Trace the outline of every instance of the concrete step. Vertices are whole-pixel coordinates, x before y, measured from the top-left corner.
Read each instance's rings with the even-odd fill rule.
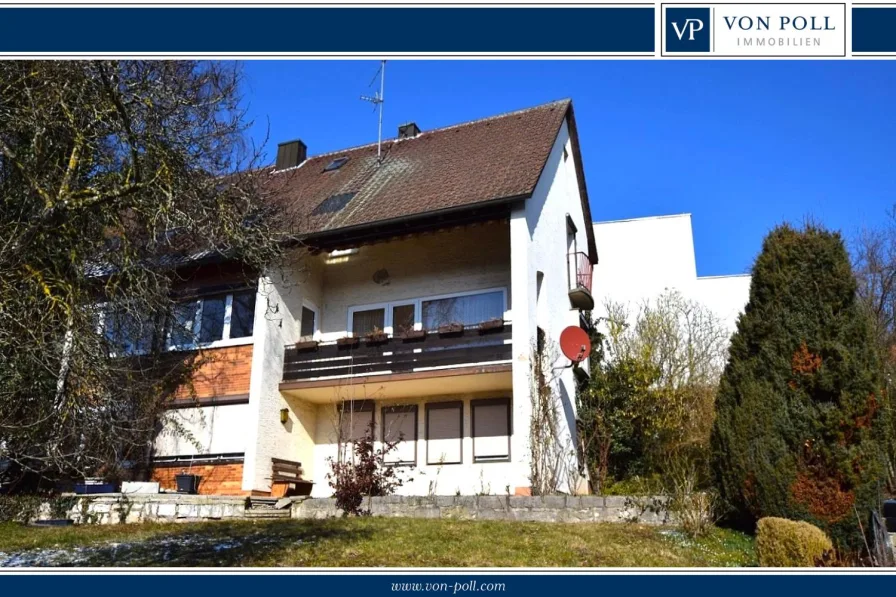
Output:
[[[290,509],[284,509],[279,510],[271,509],[250,509],[245,512],[245,517],[251,519],[286,519],[290,518]]]
[[[254,510],[257,509],[274,509],[279,498],[251,497],[249,500],[249,508]]]

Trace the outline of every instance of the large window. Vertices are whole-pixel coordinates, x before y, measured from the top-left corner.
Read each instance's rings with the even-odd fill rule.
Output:
[[[467,325],[471,325],[494,319],[502,319],[504,314],[504,291],[487,292],[426,300],[422,301],[422,320],[424,329],[435,329],[442,325],[452,323],[461,323]]]
[[[431,465],[450,464],[458,464],[462,462],[463,416],[463,402],[444,402],[442,403],[431,403],[426,405],[427,464]]]
[[[471,400],[472,431],[473,439],[473,462],[504,461],[510,458],[510,439],[511,421],[510,400],[506,398]]]
[[[363,336],[377,330],[396,335],[415,329],[433,330],[444,324],[453,323],[472,325],[495,319],[503,319],[506,306],[504,289],[496,289],[469,293],[404,300],[395,302],[360,306],[349,309],[349,330],[356,336]]]
[[[256,295],[254,289],[238,292],[207,297],[176,303],[168,316],[155,318],[134,313],[134,309],[120,309],[107,304],[97,305],[97,317],[98,331],[106,338],[112,354],[119,355],[145,354],[152,350],[154,342],[158,339],[159,345],[174,349],[189,349],[201,345],[206,346],[231,342],[236,343],[253,335]]]
[[[255,312],[256,294],[253,289],[241,292],[197,299],[183,302],[176,305],[173,311],[169,335],[169,346],[173,348],[189,348],[198,345],[207,345],[219,342],[251,337],[253,333]]]
[[[417,406],[413,405],[397,406],[383,407],[382,412],[383,442],[387,444],[395,444],[394,448],[385,455],[384,463],[394,465],[416,465],[417,415]]]

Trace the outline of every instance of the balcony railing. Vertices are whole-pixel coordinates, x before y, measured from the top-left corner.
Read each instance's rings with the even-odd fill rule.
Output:
[[[340,340],[336,342],[303,343],[285,348],[283,382],[304,381],[365,375],[410,373],[443,368],[507,361],[511,359],[512,351],[511,347],[512,329],[510,323],[491,322],[482,325],[465,326],[455,330],[413,332],[404,336],[374,336]]]
[[[575,287],[581,287],[591,292],[593,266],[587,254],[583,252],[570,253],[569,257],[572,267],[574,267],[575,277],[574,283]]]
[[[583,310],[591,310],[594,306],[594,302],[591,293],[593,266],[589,257],[585,252],[574,252],[568,254],[568,266],[570,274],[570,284],[569,295],[572,305],[576,308]]]

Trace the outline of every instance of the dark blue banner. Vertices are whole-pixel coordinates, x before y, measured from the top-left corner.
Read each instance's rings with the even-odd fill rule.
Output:
[[[497,53],[556,53],[584,54],[598,52],[631,53],[654,52],[654,7],[500,8],[215,8],[116,8],[94,7],[88,8],[0,8],[0,52],[35,53],[274,53]]]
[[[493,574],[464,573],[432,575],[389,573],[375,575],[346,573],[304,574],[299,571],[286,574],[214,575],[187,574],[167,577],[133,578],[90,575],[0,575],[4,594],[14,595],[63,593],[72,594],[107,592],[136,597],[156,597],[160,594],[242,596],[281,591],[285,594],[318,592],[325,595],[361,595],[369,597],[421,594],[451,596],[468,596],[474,594],[507,595],[552,595],[571,591],[587,595],[623,595],[627,597],[656,597],[660,595],[714,595],[764,597],[811,595],[818,597],[852,594],[892,595],[893,575],[819,574],[789,574],[645,575],[629,574],[600,576],[576,574]]]
[[[896,7],[852,7],[852,51],[866,53],[896,53]]]

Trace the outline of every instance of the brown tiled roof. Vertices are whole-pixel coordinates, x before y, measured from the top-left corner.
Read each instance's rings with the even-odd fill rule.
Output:
[[[527,197],[534,191],[562,123],[572,109],[570,100],[561,100],[536,107],[424,132],[414,138],[385,140],[382,145],[382,162],[378,164],[376,143],[311,157],[296,168],[269,173],[270,189],[294,235],[309,237],[344,229],[372,226],[382,223]],[[327,172],[323,171],[331,161],[344,157],[349,159],[340,168]],[[574,150],[578,153],[578,143],[574,138]]]

